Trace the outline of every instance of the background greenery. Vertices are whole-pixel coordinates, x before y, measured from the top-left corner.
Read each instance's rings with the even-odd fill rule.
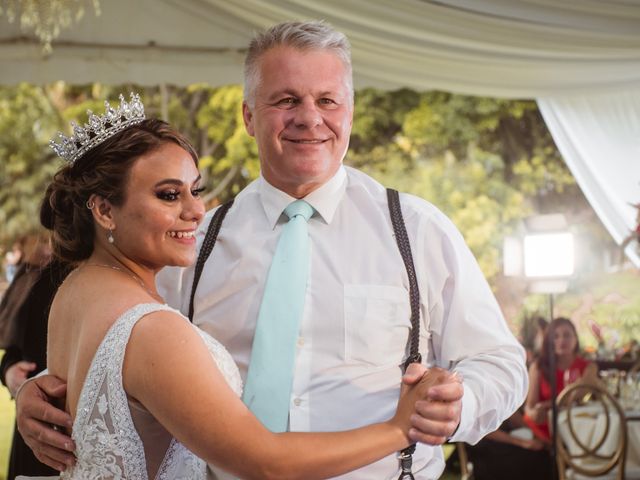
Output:
[[[510,322],[516,322],[520,315],[524,291],[513,294],[513,282],[501,278],[503,238],[515,230],[522,218],[537,213],[564,212],[583,247],[578,275],[600,272],[610,263],[605,256],[614,248],[610,238],[596,218],[558,152],[534,101],[504,100],[404,89],[392,92],[364,89],[356,92],[354,121],[350,149],[344,163],[360,168],[387,185],[425,198],[443,210],[459,228],[492,286]],[[206,201],[212,206],[236,194],[260,173],[256,144],[245,132],[241,114],[242,88],[237,85],[214,88],[197,84],[186,88],[169,87],[162,106],[162,91],[156,87],[88,85],[72,86],[59,82],[43,86],[25,84],[0,88],[0,246],[5,248],[18,236],[38,228],[38,209],[45,186],[61,162],[46,145],[58,130],[69,133],[68,120],[87,121],[86,109],[102,112],[104,99],[116,100],[119,93],[135,90],[141,93],[148,115],[167,118],[174,126],[188,135],[201,155],[201,168],[208,191]]]

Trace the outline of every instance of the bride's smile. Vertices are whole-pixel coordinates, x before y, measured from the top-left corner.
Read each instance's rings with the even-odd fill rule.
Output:
[[[113,231],[114,244],[126,257],[152,270],[156,270],[168,265],[183,266],[190,265],[195,259],[195,230],[204,216],[204,206],[200,196],[201,191],[200,184],[201,178],[194,160],[189,153],[175,143],[166,143],[159,148],[141,156],[133,165],[125,189],[125,201],[120,207],[113,206],[113,221],[116,227]]]

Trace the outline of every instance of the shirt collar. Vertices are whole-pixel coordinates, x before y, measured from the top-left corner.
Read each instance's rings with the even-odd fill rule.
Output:
[[[344,166],[340,166],[335,175],[321,186],[303,198],[306,201],[315,209],[314,217],[319,216],[323,219],[325,223],[330,224],[339,204],[342,199],[346,189],[347,177]],[[270,225],[274,229],[286,206],[297,199],[269,184],[262,175],[258,180],[258,189],[262,205]]]

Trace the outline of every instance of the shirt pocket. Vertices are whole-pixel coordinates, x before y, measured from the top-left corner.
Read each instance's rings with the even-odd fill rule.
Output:
[[[409,294],[403,287],[379,285],[344,285],[345,357],[346,361],[378,366],[400,365],[406,357],[407,345],[411,328],[410,315]]]

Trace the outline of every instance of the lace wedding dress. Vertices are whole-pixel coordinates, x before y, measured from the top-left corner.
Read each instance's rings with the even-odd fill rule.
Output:
[[[76,444],[77,464],[60,475],[61,480],[97,479],[158,480],[204,480],[206,476],[206,463],[192,453],[165,430],[142,405],[127,397],[123,387],[122,369],[125,351],[133,327],[140,318],[152,312],[164,310],[180,313],[166,305],[154,304],[139,304],[126,312],[112,325],[96,352],[81,391],[74,423],[72,436]],[[231,388],[240,396],[242,384],[238,370],[231,356],[221,344],[207,334],[194,326],[206,345]]]

